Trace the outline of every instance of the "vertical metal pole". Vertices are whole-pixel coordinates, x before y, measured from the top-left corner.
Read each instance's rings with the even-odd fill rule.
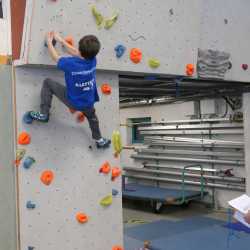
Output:
[[[244,93],[243,96],[243,111],[244,133],[245,151],[245,158],[246,176],[246,192],[249,196],[250,194],[250,93]]]

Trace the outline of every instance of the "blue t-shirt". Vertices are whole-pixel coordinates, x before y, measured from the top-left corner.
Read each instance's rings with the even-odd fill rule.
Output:
[[[81,110],[85,108],[92,108],[94,105],[94,103],[99,101],[99,96],[97,91],[96,82],[96,58],[90,60],[86,60],[79,57],[61,57],[57,64],[58,69],[64,71],[67,90],[67,96],[68,100],[74,109]]]

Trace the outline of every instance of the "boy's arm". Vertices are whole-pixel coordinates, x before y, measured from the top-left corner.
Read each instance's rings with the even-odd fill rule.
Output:
[[[57,63],[61,56],[58,53],[54,47],[52,42],[54,37],[54,32],[49,32],[47,35],[47,44],[50,55],[53,60]]]
[[[54,38],[64,46],[69,54],[73,56],[80,56],[79,52],[75,47],[71,45],[57,33],[55,33]]]

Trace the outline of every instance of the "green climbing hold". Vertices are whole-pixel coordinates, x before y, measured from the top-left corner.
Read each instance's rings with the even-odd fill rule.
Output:
[[[92,13],[95,19],[97,26],[100,28],[104,19],[101,13],[97,11],[99,10],[96,9],[96,6],[93,5],[91,9],[92,11]]]
[[[26,152],[26,150],[24,149],[17,149],[16,154],[16,159],[17,161],[21,161],[23,158]]]
[[[118,18],[118,13],[116,13],[110,18],[106,18],[104,22],[104,28],[106,29],[110,29],[114,24],[117,20]]]
[[[154,58],[150,58],[148,62],[149,66],[152,68],[158,68],[160,65],[160,61]]]
[[[100,201],[100,205],[104,206],[105,207],[110,206],[111,205],[113,200],[112,195],[109,195],[105,197]]]

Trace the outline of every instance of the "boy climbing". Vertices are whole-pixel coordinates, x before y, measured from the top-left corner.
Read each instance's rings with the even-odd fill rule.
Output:
[[[99,40],[93,35],[84,36],[79,42],[79,50],[78,50],[66,41],[57,33],[53,32],[49,32],[47,35],[47,46],[51,57],[57,64],[57,68],[64,72],[65,76],[66,87],[63,85],[51,79],[45,79],[41,91],[41,103],[39,112],[30,111],[29,114],[32,119],[42,122],[49,122],[50,111],[53,95],[54,95],[69,108],[75,110],[82,112],[87,117],[92,133],[92,137],[96,142],[97,148],[106,148],[110,146],[111,141],[102,137],[99,126],[99,122],[95,112],[94,104],[99,101],[99,97],[96,85],[96,56],[99,52],[101,46]],[[60,56],[54,46],[55,41],[60,42],[71,56],[65,57]]]

